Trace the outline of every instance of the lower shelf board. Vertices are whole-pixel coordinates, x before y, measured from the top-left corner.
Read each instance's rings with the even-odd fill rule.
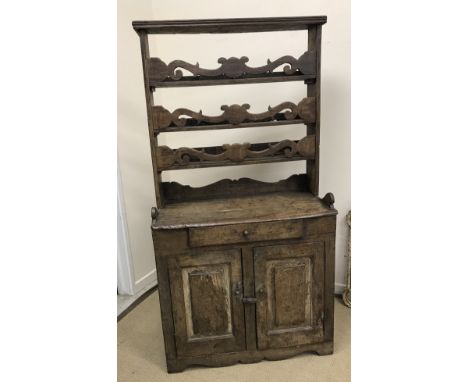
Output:
[[[174,359],[167,359],[167,369],[169,373],[183,372],[188,366],[200,366],[219,367],[233,365],[239,363],[247,364],[259,362],[263,360],[274,361],[289,358],[302,353],[310,352],[319,355],[329,355],[333,353],[333,340],[319,343],[295,347],[263,350],[235,352],[209,355]]]

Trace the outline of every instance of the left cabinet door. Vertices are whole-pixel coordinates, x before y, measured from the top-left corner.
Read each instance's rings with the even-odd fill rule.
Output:
[[[173,257],[168,260],[176,344],[178,356],[193,356],[236,351],[245,349],[244,307],[241,299],[242,293],[241,251],[235,250],[215,251],[199,254],[189,254]]]

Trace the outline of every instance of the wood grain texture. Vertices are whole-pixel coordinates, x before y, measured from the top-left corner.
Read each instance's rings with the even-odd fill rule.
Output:
[[[244,246],[241,248],[242,254],[243,282],[243,297],[255,297],[255,292],[254,273],[253,250],[251,246]],[[246,350],[255,351],[257,347],[256,344],[256,336],[255,313],[256,307],[251,304],[244,304],[244,309],[246,337]]]
[[[323,217],[336,215],[337,211],[324,205],[320,199],[314,197],[309,193],[282,192],[269,194],[252,196],[224,198],[171,204],[160,210],[158,218],[153,220],[152,226],[153,230],[161,230],[212,226],[232,224],[240,224],[302,219]]]
[[[270,315],[269,331],[300,326],[311,326],[310,317],[310,298],[311,270],[310,259],[285,259],[277,262],[269,262],[267,270],[267,276],[270,283],[271,281],[271,291],[274,292],[274,298],[269,305],[271,310]],[[290,298],[294,295],[294,299]]]
[[[216,127],[226,125],[225,128],[234,128],[241,124],[245,125],[254,126],[260,122],[264,123],[270,121],[296,123],[311,123],[315,121],[315,99],[312,97],[306,97],[300,101],[297,105],[291,102],[284,102],[273,107],[269,106],[267,111],[259,113],[249,113],[250,104],[221,105],[221,109],[223,113],[217,116],[209,116],[204,114],[201,110],[197,112],[184,108],[179,108],[171,112],[160,105],[152,108],[153,120],[153,124],[156,134],[160,132],[186,131],[195,130],[196,127]]]
[[[149,138],[151,153],[153,174],[155,191],[156,204],[161,207],[164,203],[163,196],[161,190],[161,182],[160,171],[158,173],[156,159],[157,161],[156,149],[158,145],[158,137],[154,135],[154,131],[152,109],[154,104],[153,93],[149,83],[148,67],[147,65],[150,55],[148,37],[144,31],[139,31],[139,36],[143,69],[143,74],[147,115],[147,119]]]
[[[220,146],[197,148],[192,148],[184,147],[176,149],[172,149],[167,146],[158,146],[156,150],[156,159],[158,171],[176,170],[192,168],[200,168],[235,165],[297,160],[313,159],[315,155],[315,136],[307,136],[298,141],[286,140],[273,143],[262,143],[252,144],[248,143],[240,144],[227,144]]]
[[[256,292],[259,298],[257,305],[257,336],[259,349],[277,348],[301,345],[322,341],[323,335],[323,296],[324,290],[323,283],[324,265],[322,260],[325,254],[325,247],[323,242],[312,242],[300,244],[273,246],[267,246],[254,249],[255,275]]]
[[[167,363],[176,358],[176,347],[174,333],[173,308],[170,293],[169,271],[167,257],[155,256],[156,268],[158,279],[158,285],[160,292],[160,307],[163,330],[164,341],[164,345]],[[155,254],[158,253],[156,246],[157,241],[153,240],[153,244],[155,249]]]
[[[276,182],[264,182],[248,178],[241,178],[237,180],[225,179],[219,181],[202,187],[192,187],[188,185],[183,185],[176,182],[163,182],[162,185],[163,194],[167,203],[174,203],[186,201],[205,200],[225,197],[226,195],[247,196],[257,195],[276,192],[304,192],[308,191],[308,179],[306,174],[297,174]]]
[[[170,20],[164,21],[160,20],[146,21],[133,21],[132,24],[135,31],[143,31],[150,34],[164,34],[205,33],[235,33],[258,32],[276,31],[299,30],[307,29],[311,26],[324,24],[328,21],[326,16],[305,16],[303,17],[276,17],[254,18],[209,19],[189,20]]]
[[[306,227],[304,239],[296,240],[281,240],[272,247],[259,247],[277,249],[283,247],[293,247],[287,250],[273,251],[272,260],[281,260],[296,256],[299,260],[305,252],[301,249],[305,244],[307,249],[310,243],[322,243],[321,248],[324,248],[327,261],[318,256],[312,263],[313,274],[311,291],[312,295],[312,305],[325,312],[323,317],[315,317],[312,321],[318,331],[324,330],[329,336],[333,329],[333,316],[329,311],[334,307],[329,295],[323,295],[323,290],[333,287],[334,263],[329,260],[334,258],[334,249],[335,215],[325,217],[313,218],[303,221]],[[244,307],[245,321],[250,317],[250,322],[244,322],[246,350],[250,346],[250,351],[238,351],[225,353],[213,351],[211,347],[203,344],[199,345],[197,341],[191,343],[200,350],[200,354],[183,356],[179,354],[176,358],[167,358],[168,370],[172,372],[181,371],[188,365],[222,366],[242,360],[242,362],[257,362],[263,359],[282,359],[306,351],[315,351],[319,354],[330,354],[333,350],[332,341],[325,339],[321,342],[315,342],[304,345],[294,345],[296,340],[281,339],[280,343],[289,344],[276,349],[272,348],[263,350],[253,346],[252,337],[252,326],[259,323],[259,316],[252,313],[253,305],[245,303]],[[214,248],[214,252],[202,248],[190,250],[186,245],[187,240],[178,235],[185,230],[168,230],[164,231],[154,231],[154,239],[158,263],[164,259],[161,255],[169,254],[169,263],[180,257],[180,253],[188,253],[182,257],[186,259],[185,267],[203,266],[208,263],[215,267],[217,262],[226,262],[222,255],[229,245],[222,245]],[[260,297],[259,291],[252,293],[253,278],[262,273],[258,265],[254,267],[251,261],[249,267],[249,254],[259,249],[257,242],[242,246],[242,270],[244,290],[240,289],[241,295],[247,297],[255,296]],[[179,287],[174,291],[174,285],[170,288],[164,288],[160,290],[161,297],[179,299]],[[205,256],[208,252],[212,255],[204,261],[196,260],[201,256]],[[171,307],[166,305],[160,309],[167,313],[171,312]],[[269,336],[276,337],[285,334],[280,332]],[[304,339],[297,330],[299,340]],[[220,335],[217,340],[227,340]],[[272,241],[266,241],[259,244],[263,245]],[[238,289],[234,282],[233,291]],[[296,311],[301,311],[300,307],[295,307]],[[287,275],[283,275],[283,280],[287,279]],[[256,286],[262,286],[257,280]],[[167,338],[174,338],[169,333]],[[209,342],[216,339],[212,336]],[[172,249],[172,257],[168,249]],[[159,236],[160,233],[169,236]],[[320,269],[324,272],[316,272]],[[168,328],[166,323],[164,330]],[[325,234],[321,232],[331,232]]]
[[[202,366],[215,366],[213,367],[227,366],[239,363],[246,364],[259,362],[263,360],[273,361],[286,359],[302,353],[314,353],[318,355],[328,355],[333,353],[333,341],[324,341],[324,342],[278,349],[270,349],[251,351],[232,352],[221,354],[214,354],[210,357],[203,356],[185,357],[181,357],[175,360],[171,360],[167,362],[168,373],[174,373],[183,371],[189,366],[195,365]]]
[[[193,247],[198,247],[214,245],[240,243],[246,243],[258,241],[264,241],[272,238],[278,240],[287,239],[302,238],[304,231],[304,226],[302,221],[297,220],[293,221],[280,221],[268,222],[263,224],[255,223],[251,223],[231,225],[221,225],[210,227],[205,227],[189,228],[188,232],[189,236],[189,245]]]
[[[304,233],[303,237],[295,239],[278,240],[274,237],[270,237],[266,240],[260,242],[250,241],[243,243],[227,245],[210,245],[208,250],[223,250],[230,247],[237,248],[265,246],[269,245],[292,244],[300,243],[304,241],[308,241],[325,234],[334,234],[336,227],[336,215],[332,215],[316,218],[297,219],[303,222],[304,226]],[[158,256],[169,257],[183,253],[204,254],[208,247],[193,247],[189,245],[188,232],[190,228],[179,228],[177,229],[163,229],[153,230],[153,237],[155,244],[156,252]],[[257,222],[260,224],[270,223],[270,220]],[[208,225],[200,225],[203,227]]]
[[[227,85],[244,84],[267,83],[301,81],[313,81],[317,78],[316,74],[309,75],[299,74],[291,74],[287,75],[282,72],[270,72],[272,73],[258,74],[254,75],[246,74],[238,78],[230,78],[223,76],[218,76],[205,78],[197,76],[184,76],[179,80],[166,79],[162,81],[154,80],[150,80],[150,85],[152,90],[159,88],[189,87],[198,86],[206,86]]]
[[[324,261],[326,270],[324,274],[324,280],[322,284],[324,288],[324,341],[333,340],[334,336],[334,302],[335,280],[335,233],[324,235],[323,238],[325,245],[325,257]]]
[[[239,350],[245,349],[245,335],[244,314],[242,302],[233,293],[237,285],[242,285],[241,255],[239,250],[229,249],[223,251],[207,252],[198,256],[186,255],[169,258],[169,273],[170,277],[177,355],[196,355]]]
[[[187,365],[204,365],[219,366],[240,362],[281,359],[306,351],[329,354],[333,351],[333,322],[336,213],[333,194],[329,193],[319,199],[321,27],[326,21],[326,16],[295,17],[207,20],[137,21],[132,24],[140,37],[147,109],[157,204],[152,213],[153,240],[160,288],[162,320],[168,372],[182,371]],[[167,33],[234,33],[297,30],[308,30],[308,49],[301,57],[282,56],[259,67],[249,67],[247,57],[220,58],[218,67],[208,69],[180,60],[166,63],[149,55],[148,34]],[[303,80],[307,86],[307,97],[298,103],[284,102],[259,113],[250,113],[248,104],[223,105],[219,115],[210,115],[184,108],[170,112],[162,106],[154,106],[153,93],[157,87],[170,87],[289,81]],[[196,148],[183,147],[174,149],[158,144],[158,133],[284,125],[306,123],[308,135],[299,141],[287,140],[271,143],[248,143]],[[307,160],[306,172],[277,182],[267,183],[244,178],[237,180],[224,180],[199,188],[172,183],[161,183],[161,172],[167,170],[286,161]],[[185,77],[182,70],[190,71]]]
[[[319,183],[320,139],[320,109],[321,79],[319,75],[314,81],[307,81],[307,97],[313,97],[315,101],[315,120],[313,124],[311,123],[307,124],[307,135],[314,134],[316,138],[315,142],[316,148],[315,146],[316,157],[314,161],[307,161],[306,165],[306,169],[309,179],[309,189],[316,197],[319,193]],[[320,74],[321,70],[321,25],[317,25],[308,27],[308,51],[314,51],[316,55],[315,65],[316,65],[315,71]]]
[[[229,268],[227,264],[222,264],[218,266],[211,265],[191,268],[186,268],[182,271],[185,302],[187,315],[186,319],[188,326],[188,339],[192,340],[200,338],[232,334],[232,324],[230,295]],[[211,302],[210,309],[199,302],[203,300],[207,300]]]

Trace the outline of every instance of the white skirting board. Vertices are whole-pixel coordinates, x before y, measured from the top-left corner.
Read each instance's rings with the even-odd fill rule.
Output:
[[[134,276],[133,263],[131,252],[129,244],[128,233],[124,203],[119,169],[118,168],[117,207],[117,285],[118,293],[122,295],[132,295],[136,293]]]
[[[153,286],[157,283],[157,279],[156,268],[155,268],[149,272],[148,273],[137,280],[136,280],[134,285],[135,293],[139,293],[140,290],[145,289],[146,289],[148,285],[153,285]]]
[[[142,289],[133,295],[117,295],[117,316],[118,316],[123,312],[130,306],[140,297],[148,291],[157,285],[157,281],[155,279],[153,282],[147,285]]]
[[[343,293],[346,286],[345,284],[341,283],[335,283],[335,294],[341,294]]]

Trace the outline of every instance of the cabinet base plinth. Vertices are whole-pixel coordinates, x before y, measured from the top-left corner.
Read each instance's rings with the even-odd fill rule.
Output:
[[[167,369],[169,373],[175,373],[184,371],[187,367],[194,366],[198,366],[219,367],[232,365],[237,363],[246,364],[259,362],[263,360],[272,361],[280,360],[292,357],[299,354],[308,352],[323,356],[324,355],[329,355],[333,353],[333,341],[319,343],[290,348],[272,349],[261,351],[248,351],[228,353],[196,357],[191,357],[167,360]]]

